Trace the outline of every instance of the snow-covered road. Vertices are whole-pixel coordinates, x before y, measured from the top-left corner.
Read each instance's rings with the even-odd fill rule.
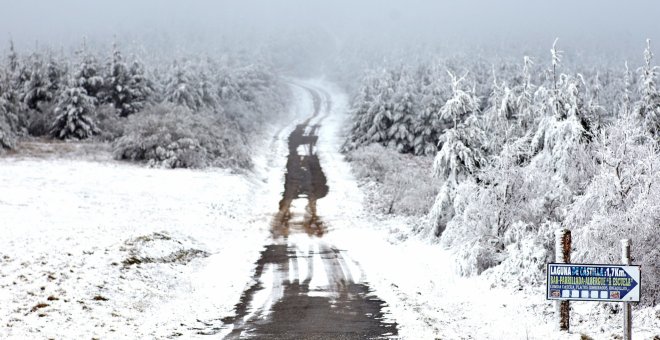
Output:
[[[396,324],[386,319],[382,309],[385,303],[376,297],[366,282],[358,264],[344,251],[325,241],[325,236],[343,225],[342,216],[327,216],[333,223],[326,222],[325,212],[316,206],[326,201],[333,206],[339,198],[333,188],[328,186],[328,179],[323,171],[324,165],[333,166],[321,160],[325,156],[317,151],[318,144],[328,143],[327,139],[320,139],[319,131],[324,129],[323,122],[334,112],[331,96],[319,86],[303,85],[313,100],[313,111],[309,118],[297,125],[289,135],[284,190],[271,226],[272,241],[262,252],[255,272],[253,285],[246,289],[233,315],[223,319],[223,327],[211,326],[206,334],[220,334],[229,339],[249,337],[275,339],[369,339],[393,337],[397,335]],[[326,150],[336,161],[338,149]]]

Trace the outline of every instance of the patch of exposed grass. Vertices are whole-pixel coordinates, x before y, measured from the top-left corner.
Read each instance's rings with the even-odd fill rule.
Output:
[[[203,250],[195,249],[182,249],[162,257],[141,257],[134,255],[128,257],[121,263],[126,267],[142,264],[149,263],[169,263],[186,264],[196,258],[207,257],[211,254]]]
[[[40,309],[50,306],[49,304],[45,303],[39,303],[33,307],[32,308],[30,311],[31,313],[35,312]]]

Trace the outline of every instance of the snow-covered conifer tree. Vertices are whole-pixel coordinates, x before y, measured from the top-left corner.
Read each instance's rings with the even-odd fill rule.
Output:
[[[51,128],[51,135],[56,138],[63,139],[85,139],[99,132],[95,124],[90,117],[91,113],[95,106],[95,98],[88,96],[85,89],[76,82],[72,81],[70,86],[63,91],[59,98],[55,109],[56,119]]]
[[[372,123],[367,133],[367,138],[372,142],[386,145],[388,138],[388,132],[391,125],[392,119],[393,105],[392,101],[394,96],[394,82],[391,78],[391,73],[384,78],[380,80],[378,84],[378,95],[375,100],[373,105],[369,108],[368,116],[373,117]]]
[[[631,95],[632,91],[631,92],[632,86],[632,74],[628,66],[627,60],[624,65],[625,66],[625,70],[623,75],[624,89],[623,95],[621,99],[621,107],[620,111],[617,115],[620,117],[627,116],[632,112],[632,99]]]
[[[398,92],[395,95],[392,114],[391,125],[388,132],[388,144],[394,146],[398,152],[405,153],[409,152],[413,147],[414,136],[412,129],[413,119],[415,115],[416,105],[414,97],[412,81],[408,77],[404,76],[399,81],[397,87]]]
[[[133,113],[142,110],[147,103],[151,101],[155,91],[153,82],[148,79],[143,64],[136,59],[131,65],[129,70],[130,78],[128,85],[132,95],[131,110]]]
[[[590,130],[599,130],[604,124],[604,122],[607,118],[607,113],[605,109],[601,104],[601,93],[602,87],[601,83],[600,74],[597,72],[595,77],[592,82],[591,89],[591,95],[589,100],[585,108],[585,122],[587,123]]]
[[[526,55],[524,58],[522,73],[522,83],[514,90],[517,95],[516,102],[519,120],[518,121],[524,133],[531,125],[533,125],[536,119],[534,107],[534,97],[536,88],[532,82],[531,68],[534,64],[532,59]]]
[[[18,129],[18,116],[15,110],[17,106],[12,101],[14,93],[7,75],[3,74],[0,69],[0,152],[4,149],[10,149],[14,147],[16,136],[16,132]]]
[[[643,123],[649,131],[658,138],[660,138],[660,93],[657,88],[656,83],[656,79],[658,70],[658,66],[653,66],[653,54],[651,50],[651,44],[650,39],[647,39],[647,46],[644,52],[644,57],[645,63],[640,70],[641,71],[640,78],[639,91],[640,99],[635,105],[635,113],[639,119],[641,119]]]
[[[218,100],[216,96],[218,91],[215,89],[213,84],[206,74],[205,72],[199,72],[199,86],[197,87],[199,92],[199,96],[201,99],[204,106],[211,108],[215,108],[218,104]]]
[[[352,102],[351,114],[352,118],[351,133],[344,147],[347,150],[353,149],[357,147],[368,143],[367,133],[373,122],[373,118],[369,114],[375,98],[375,90],[373,86],[375,79],[368,75],[364,78],[362,87],[359,89],[358,93]]]
[[[103,82],[102,101],[113,105],[118,112],[120,116],[125,117],[133,112],[131,106],[132,96],[129,86],[130,76],[128,67],[124,61],[121,52],[115,43],[113,43],[113,51],[112,56],[107,64]]]
[[[149,81],[146,79],[144,69],[141,63],[137,60],[132,63],[130,68],[125,61],[120,51],[114,43],[112,57],[108,63],[106,70],[104,82],[103,101],[112,104],[122,118],[141,110],[146,103],[152,91]]]
[[[171,71],[170,76],[165,85],[165,92],[164,99],[169,102],[184,106],[190,109],[194,112],[203,106],[204,102],[197,87],[197,83],[194,79],[186,65],[181,65],[177,63]]]
[[[555,111],[558,112],[561,110],[561,104],[557,101],[559,101],[559,89],[558,85],[560,80],[558,73],[558,69],[561,65],[563,55],[563,51],[557,49],[557,43],[560,38],[556,38],[550,51],[552,59],[552,67],[551,71],[553,80],[553,88],[552,107],[554,107]]]
[[[227,103],[239,96],[238,95],[237,85],[235,81],[226,70],[224,70],[218,73],[217,86],[217,96],[222,103]]]
[[[63,77],[66,73],[66,71],[51,53],[45,71],[48,82],[49,90],[53,95],[53,97],[57,96],[62,86]]]
[[[86,95],[97,99],[97,103],[103,89],[103,79],[97,60],[91,53],[87,52],[84,45],[83,48],[79,53],[81,60],[77,71],[74,76],[78,87],[85,89]]]
[[[434,155],[438,149],[438,140],[440,135],[447,125],[442,118],[442,108],[444,104],[441,90],[438,83],[431,81],[430,84],[423,88],[421,103],[421,107],[413,124],[413,129],[415,136],[413,144],[415,155]]]
[[[21,134],[22,132],[23,125],[20,120],[20,113],[25,110],[24,104],[19,97],[19,93],[12,86],[12,82],[11,75],[0,72],[0,113],[4,116],[9,128],[14,132]]]
[[[506,84],[505,82],[499,83],[495,74],[495,70],[493,70],[493,81],[492,88],[484,115],[487,130],[492,133],[498,136],[506,135],[508,128],[508,121],[516,114],[515,99],[510,88]]]
[[[484,132],[479,128],[478,117],[472,116],[454,128],[447,129],[440,138],[441,149],[436,156],[434,162],[434,173],[442,180],[458,183],[466,178],[475,174],[481,165],[485,164],[485,157],[482,149],[485,138]]]
[[[53,99],[54,95],[51,91],[49,82],[40,55],[33,55],[30,68],[31,68],[29,80],[24,84],[23,93],[23,103],[29,108],[39,110],[38,103],[45,101],[49,101]]]
[[[13,77],[15,73],[19,71],[20,64],[19,63],[19,59],[14,46],[13,40],[10,40],[10,50],[8,56],[8,70],[10,77]]]
[[[456,128],[459,122],[463,121],[468,115],[475,113],[479,110],[479,101],[473,93],[462,89],[461,84],[467,74],[460,78],[458,78],[452,73],[448,71],[451,81],[452,96],[443,106],[441,110],[441,116],[442,118],[453,122],[453,127]]]
[[[446,130],[440,137],[439,143],[441,147],[435,158],[433,167],[435,176],[442,180],[440,192],[432,209],[431,214],[436,235],[440,235],[445,228],[447,223],[453,216],[454,212],[453,203],[459,183],[474,178],[478,169],[485,163],[485,157],[483,151],[485,136],[476,115],[478,108],[478,99],[473,94],[462,89],[460,83],[464,77],[459,79],[451,73],[449,73],[452,80],[452,96],[443,107],[441,111],[443,118],[452,120],[454,126]]]

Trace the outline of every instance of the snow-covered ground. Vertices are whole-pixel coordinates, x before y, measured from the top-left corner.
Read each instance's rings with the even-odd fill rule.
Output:
[[[173,320],[173,316],[154,313],[166,301],[191,292],[198,293],[216,280],[223,282],[223,265],[245,266],[233,270],[248,268],[252,258],[245,257],[250,253],[237,248],[236,244],[257,249],[263,236],[258,227],[267,216],[259,214],[250,198],[259,195],[261,186],[245,177],[218,171],[169,171],[115,163],[101,163],[73,160],[3,159],[0,166],[0,213],[3,236],[0,240],[0,287],[2,327],[0,337],[31,338],[38,336],[61,338],[117,337],[153,334],[154,329],[144,328],[148,322]],[[215,296],[240,294],[242,283],[228,282]],[[200,281],[194,277],[209,271],[209,265],[216,266],[215,274]],[[225,261],[216,254],[233,253],[232,261]]]
[[[293,125],[311,112],[312,102],[304,90],[295,87],[294,123],[272,127],[270,137],[255,155],[256,170],[246,174],[235,174],[222,170],[162,170],[115,162],[105,157],[70,157],[16,156],[0,158],[0,284],[0,338],[137,338],[196,337],[196,328],[204,328],[231,314],[250,278],[260,251],[268,243],[270,223],[281,194],[287,150],[286,139]],[[344,250],[359,266],[358,270],[379,297],[388,303],[387,312],[398,324],[400,337],[407,339],[579,339],[582,332],[598,340],[620,332],[621,314],[609,314],[595,303],[575,303],[571,334],[557,333],[551,304],[545,301],[542,287],[519,291],[491,287],[485,277],[463,278],[456,276],[448,253],[437,245],[415,237],[400,238],[410,227],[407,218],[379,215],[364,208],[363,193],[339,151],[347,104],[347,96],[331,85],[319,80],[305,83],[326,90],[332,99],[331,114],[315,118],[322,124],[318,146],[320,160],[331,190],[327,197],[318,201],[318,211],[330,228],[324,240]],[[660,334],[660,307],[635,310],[635,339],[649,339]]]

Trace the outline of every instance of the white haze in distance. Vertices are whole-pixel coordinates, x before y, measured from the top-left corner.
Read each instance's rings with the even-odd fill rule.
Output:
[[[296,31],[322,31],[337,43],[356,41],[375,41],[389,46],[430,45],[447,43],[531,46],[544,48],[550,46],[555,37],[560,37],[565,49],[576,46],[601,52],[605,50],[633,50],[635,56],[644,48],[644,38],[660,39],[660,1],[648,0],[434,0],[178,0],[0,0],[0,49],[4,40],[13,39],[19,47],[30,48],[36,44],[54,47],[63,47],[78,44],[83,36],[93,39],[108,40],[115,36],[126,37],[139,42],[157,41],[198,44],[212,46],[228,39],[264,41]]]

